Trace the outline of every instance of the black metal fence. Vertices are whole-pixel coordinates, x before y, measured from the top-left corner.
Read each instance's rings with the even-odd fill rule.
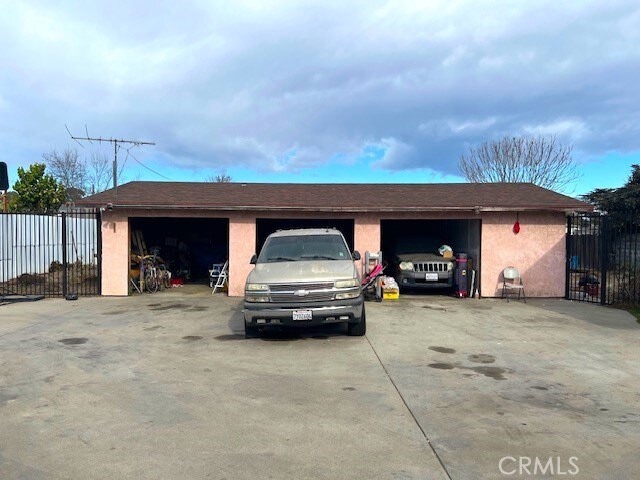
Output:
[[[44,295],[49,297],[64,296],[71,294],[82,296],[99,295],[101,291],[101,227],[100,212],[93,210],[82,209],[66,213],[46,214],[22,214],[0,213],[0,295],[14,294],[21,295]]]
[[[633,211],[611,215],[587,214],[577,214],[569,216],[567,220],[567,257],[566,280],[566,298],[576,300],[604,304],[640,304],[640,263],[638,257],[640,250],[640,239],[638,226],[640,222],[639,214]]]

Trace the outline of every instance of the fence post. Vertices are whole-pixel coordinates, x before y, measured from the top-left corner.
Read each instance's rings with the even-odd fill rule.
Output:
[[[570,300],[570,265],[572,252],[571,251],[571,237],[572,221],[572,217],[570,214],[567,218],[567,231],[566,236],[565,259],[565,299]]]
[[[601,220],[600,225],[601,231],[599,236],[600,238],[600,249],[601,263],[600,267],[601,273],[601,284],[600,301],[601,305],[607,305],[607,277],[609,265],[609,246],[608,223],[608,218],[604,215],[600,217]]]
[[[67,254],[67,223],[66,219],[67,215],[66,213],[61,213],[62,227],[62,287],[63,297],[66,297],[68,292],[68,282],[67,261],[68,263]]]
[[[102,225],[102,214],[99,209],[95,214],[97,223],[96,228],[96,236],[97,264],[98,286],[98,290],[97,294],[101,296],[102,290],[102,233],[101,229]]]

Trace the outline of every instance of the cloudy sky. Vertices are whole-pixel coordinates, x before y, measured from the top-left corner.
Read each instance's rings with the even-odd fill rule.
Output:
[[[7,162],[14,179],[16,167],[40,160],[42,152],[76,146],[84,156],[97,146],[80,147],[68,139],[65,124],[77,135],[90,135],[155,141],[157,146],[134,149],[136,159],[166,177],[178,180],[201,180],[223,171],[238,181],[323,181],[422,182],[459,181],[457,160],[467,146],[508,134],[555,134],[561,142],[573,145],[583,176],[571,193],[578,194],[597,186],[618,186],[628,177],[631,163],[640,163],[640,4],[636,1],[376,1],[305,2],[260,0],[247,2],[150,2],[12,2],[0,2],[0,160]],[[122,180],[135,178],[160,181],[161,177],[128,158]],[[110,146],[101,149],[112,156]]]

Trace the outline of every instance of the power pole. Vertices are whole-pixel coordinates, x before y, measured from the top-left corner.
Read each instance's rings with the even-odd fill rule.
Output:
[[[133,147],[143,145],[155,145],[155,142],[109,138],[97,137],[90,137],[87,130],[87,137],[77,137],[71,134],[71,133],[67,127],[67,130],[71,138],[77,142],[80,146],[85,147],[78,141],[82,140],[85,141],[102,143],[103,142],[114,144],[113,178],[114,195],[115,193],[117,196],[117,188],[118,184],[117,180],[118,172],[117,156],[119,147],[119,144],[131,144]]]

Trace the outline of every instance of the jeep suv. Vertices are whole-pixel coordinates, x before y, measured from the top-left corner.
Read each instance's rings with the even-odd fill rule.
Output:
[[[244,305],[245,337],[255,337],[268,326],[309,326],[333,323],[347,323],[349,336],[363,336],[366,331],[366,322],[360,275],[354,261],[361,258],[358,252],[350,253],[343,235],[336,229],[299,229],[275,232],[267,238],[259,256],[254,255],[250,262],[255,265],[246,280]]]
[[[401,254],[397,256],[397,282],[401,288],[428,289],[453,289],[454,272],[455,264],[453,259],[447,259],[435,254],[429,253],[415,253],[413,254]]]

